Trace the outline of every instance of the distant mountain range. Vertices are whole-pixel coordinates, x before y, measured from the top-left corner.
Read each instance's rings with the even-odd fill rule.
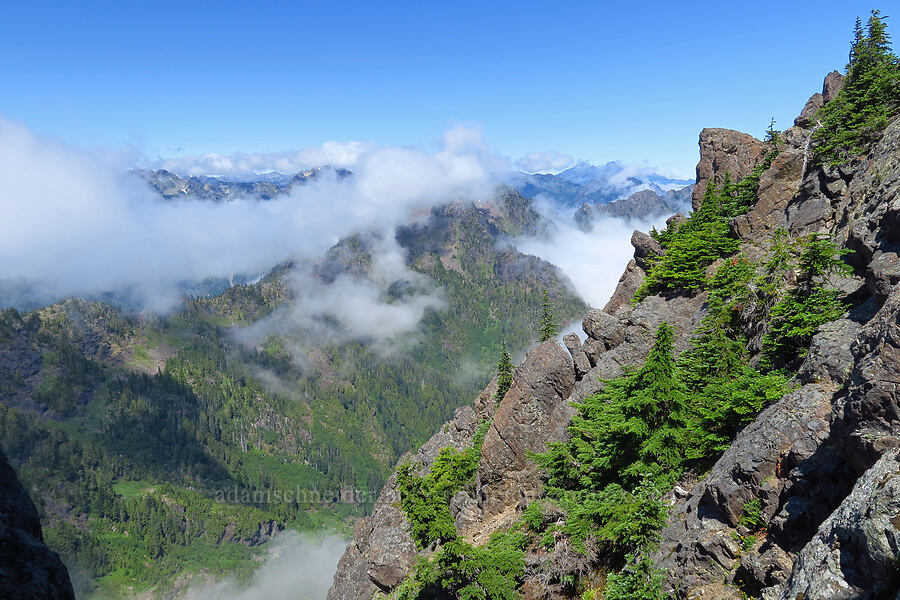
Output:
[[[693,183],[693,180],[671,178],[657,173],[647,172],[629,173],[632,169],[628,166],[614,161],[598,166],[582,161],[555,175],[547,174],[513,173],[508,183],[526,197],[535,197],[542,195],[565,207],[579,207],[584,204],[606,204],[629,196],[641,190],[651,190],[659,196],[670,190],[680,189]]]
[[[682,188],[659,193],[651,189],[644,189],[624,198],[608,203],[583,204],[574,214],[575,221],[582,230],[589,231],[593,229],[593,224],[596,219],[603,217],[611,217],[629,220],[647,220],[679,213],[687,214],[691,209],[691,197],[694,186],[689,185]]]
[[[630,166],[614,161],[598,166],[582,161],[557,174],[509,173],[505,182],[525,197],[532,198],[543,196],[565,208],[578,208],[584,204],[605,204],[626,198],[642,190],[651,190],[660,196],[671,190],[676,190],[692,184],[693,180],[677,179],[651,172],[635,172]],[[296,187],[329,175],[341,179],[353,175],[349,169],[321,166],[291,174],[273,172],[225,177],[202,175],[180,175],[164,169],[154,170],[141,169],[133,171],[166,199],[192,196],[199,199],[222,201],[244,198],[268,200],[289,192]]]
[[[340,180],[349,176],[351,172],[347,169],[324,166],[301,171],[291,175],[277,172],[270,172],[245,178],[202,176],[181,176],[163,169],[154,171],[141,169],[133,171],[166,199],[171,199],[189,196],[204,200],[223,201],[245,198],[268,200],[280,195],[289,193],[294,187],[328,176],[333,176]]]

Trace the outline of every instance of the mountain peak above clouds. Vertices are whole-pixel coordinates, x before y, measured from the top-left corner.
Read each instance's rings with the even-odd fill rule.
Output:
[[[641,190],[651,190],[660,195],[671,190],[676,190],[692,184],[693,180],[673,178],[658,172],[655,168],[639,165],[628,165],[618,161],[611,161],[601,165],[595,165],[585,161],[581,161],[555,175],[545,174],[513,173],[509,178],[509,183],[525,196],[531,197],[543,196],[566,208],[574,208],[586,204],[606,204],[629,196]]]

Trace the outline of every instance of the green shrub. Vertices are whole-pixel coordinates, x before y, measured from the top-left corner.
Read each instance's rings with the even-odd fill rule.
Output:
[[[400,503],[409,522],[411,535],[419,549],[424,549],[435,543],[442,543],[457,538],[454,518],[450,512],[448,500],[465,484],[473,478],[476,472],[480,455],[474,447],[461,451],[451,448],[443,448],[436,458],[429,473],[423,477],[414,476],[412,464],[408,462],[400,466],[397,473],[397,487],[400,497]]]
[[[449,506],[449,502],[454,493],[471,481],[477,471],[482,443],[490,424],[489,419],[480,423],[473,436],[473,446],[462,451],[451,448],[442,448],[426,476],[415,476],[411,463],[406,463],[398,469],[397,488],[400,495],[400,503],[410,525],[411,536],[420,550],[440,543],[440,548],[429,558],[420,560],[411,573],[395,590],[392,597],[398,600],[425,600],[442,594],[466,600],[512,600],[517,597],[517,588],[524,574],[524,551],[528,538],[523,531],[496,532],[485,546],[475,546],[459,538]],[[541,520],[540,507],[535,504],[531,517]]]
[[[665,322],[658,328],[655,344],[643,366],[628,375],[605,382],[602,392],[582,401],[568,429],[570,436],[568,441],[549,444],[549,451],[535,457],[539,465],[546,470],[548,489],[598,491],[613,483],[635,487],[648,474],[657,479],[675,478],[685,459],[683,449],[690,445],[686,391],[676,372],[676,364],[673,354],[673,329]]]
[[[651,258],[651,264],[646,277],[635,294],[634,300],[639,301],[653,294],[680,290],[689,292],[703,289],[708,283],[707,268],[717,260],[730,256],[738,250],[740,243],[732,233],[729,224],[730,219],[748,212],[756,202],[759,180],[763,172],[770,167],[779,150],[780,136],[774,128],[774,120],[767,133],[768,150],[762,162],[736,184],[732,183],[730,175],[725,173],[721,186],[717,187],[713,181],[708,182],[701,205],[680,225],[674,224],[662,232],[651,230],[651,236],[662,244],[664,251],[662,256]]]
[[[799,252],[797,263],[798,274],[795,284],[774,304],[769,313],[768,331],[763,338],[763,348],[768,365],[786,364],[795,358],[804,356],[810,341],[817,328],[830,321],[840,318],[848,308],[842,300],[843,295],[839,290],[825,287],[826,281],[833,275],[848,275],[852,269],[840,258],[850,252],[838,246],[828,235],[814,234],[801,239],[795,247],[795,252]]]
[[[765,525],[761,514],[763,506],[760,498],[754,498],[742,504],[742,515],[739,520],[739,524],[749,529],[754,531],[762,529]]]
[[[662,582],[663,576],[662,572],[654,568],[650,559],[645,555],[637,556],[629,554],[625,568],[618,573],[609,575],[603,595],[605,600],[662,600],[666,597],[662,589]]]

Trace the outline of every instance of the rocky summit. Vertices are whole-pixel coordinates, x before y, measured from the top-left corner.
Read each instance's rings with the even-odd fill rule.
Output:
[[[895,598],[900,590],[897,562],[900,548],[900,298],[900,119],[893,119],[867,151],[846,164],[834,165],[814,157],[816,114],[838,95],[844,78],[835,71],[807,103],[791,128],[777,134],[776,145],[736,131],[704,128],[699,137],[700,157],[692,200],[695,215],[703,210],[708,187],[741,181],[753,187],[754,202],[726,222],[738,250],[730,265],[746,259],[765,263],[780,239],[828,239],[852,252],[842,254],[848,268],[831,280],[844,302],[840,316],[814,328],[794,362],[783,366],[791,377],[785,393],[768,400],[756,417],[742,422],[729,444],[706,465],[689,468],[662,496],[666,518],[652,550],[645,552],[664,594],[681,599],[768,599]],[[552,339],[530,350],[515,370],[509,391],[497,402],[496,380],[417,451],[399,461],[421,475],[443,468],[442,448],[478,449],[476,474],[448,498],[455,532],[445,532],[428,544],[416,543],[405,509],[410,488],[399,489],[396,475],[386,484],[372,514],[359,522],[335,576],[328,600],[366,600],[379,593],[407,594],[407,577],[429,582],[414,566],[432,557],[438,583],[452,545],[463,539],[472,558],[498,532],[527,531],[533,501],[546,498],[547,479],[534,458],[555,442],[564,442],[582,402],[640,366],[648,357],[662,323],[671,325],[674,354],[688,352],[715,304],[715,288],[651,289],[641,297],[649,274],[675,246],[671,239],[635,232],[632,242],[636,250],[607,306],[588,312],[582,323],[586,339],[566,335],[565,349]],[[622,582],[603,552],[574,552],[564,510],[549,508],[543,518],[557,524],[538,542],[523,541],[524,562],[515,576],[517,592],[526,598],[565,598]],[[752,366],[763,360],[772,321],[760,322],[742,305],[736,307]],[[678,214],[667,231],[677,231],[691,223]],[[709,274],[724,263],[720,258],[707,268]],[[490,423],[480,435],[478,423]]]

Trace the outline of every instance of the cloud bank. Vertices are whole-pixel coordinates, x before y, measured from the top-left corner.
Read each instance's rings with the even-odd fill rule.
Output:
[[[561,171],[570,166],[574,163],[574,159],[570,155],[554,151],[548,151],[546,152],[538,152],[526,154],[515,162],[516,167],[527,173],[555,173]]]
[[[664,227],[666,216],[650,222],[628,222],[614,218],[601,218],[594,220],[592,232],[584,232],[576,226],[571,214],[557,209],[548,201],[537,201],[536,208],[542,215],[556,223],[546,236],[518,238],[514,243],[521,252],[537,256],[558,266],[572,281],[576,291],[591,307],[602,308],[613,294],[619,278],[633,255],[633,249],[630,243],[631,236],[635,228],[648,232],[652,226]]]
[[[416,337],[411,335],[428,309],[443,309],[445,305],[443,294],[428,277],[407,268],[405,252],[391,235],[367,236],[364,241],[371,261],[365,273],[341,272],[332,280],[324,281],[307,265],[299,265],[288,275],[286,282],[294,295],[294,301],[278,308],[271,314],[251,325],[234,331],[234,335],[242,343],[261,346],[269,335],[279,335],[291,345],[291,340],[315,340],[320,344],[324,342],[337,343],[354,340],[374,343],[383,354],[394,354],[415,345]],[[295,361],[303,361],[304,352],[302,348],[288,347]]]
[[[324,600],[331,585],[338,561],[346,546],[346,541],[335,536],[319,538],[288,531],[272,542],[266,562],[244,586],[231,579],[208,586],[189,588],[175,597],[179,600],[219,600],[225,598],[232,600]]]
[[[476,132],[459,129],[447,132],[441,149],[431,153],[412,148],[383,148],[364,144],[332,150],[335,156],[343,152],[355,175],[342,181],[328,178],[295,188],[293,194],[265,202],[250,200],[215,203],[186,199],[165,202],[128,171],[123,159],[81,150],[39,137],[20,126],[0,118],[0,178],[4,219],[0,221],[0,305],[19,304],[25,297],[49,303],[67,296],[91,297],[110,290],[128,290],[141,306],[163,312],[178,303],[180,283],[240,273],[260,273],[283,260],[316,257],[340,239],[362,231],[390,232],[411,215],[452,199],[487,199],[493,188],[492,169],[496,166]]]

